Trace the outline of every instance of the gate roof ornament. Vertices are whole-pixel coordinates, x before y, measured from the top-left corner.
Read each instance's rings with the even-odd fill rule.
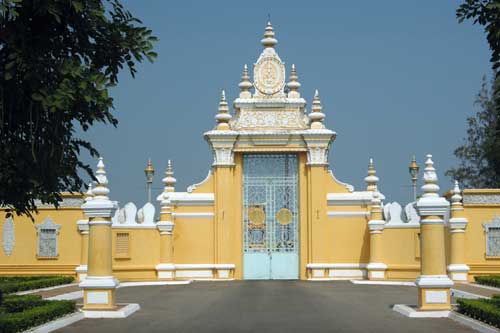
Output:
[[[325,117],[317,90],[309,115],[306,110],[306,102],[298,91],[301,85],[298,80],[296,66],[292,65],[290,74],[287,81],[285,66],[275,49],[277,42],[272,24],[268,20],[261,44],[264,48],[253,67],[253,78],[250,78],[249,69],[245,64],[239,85],[240,91],[239,96],[233,102],[233,115],[229,114],[229,109],[224,98],[221,102],[219,112],[216,117],[218,124],[215,129],[206,132],[204,136],[209,143],[214,153],[214,167],[234,166],[234,152],[308,152],[308,165],[328,166],[327,157],[331,142],[335,139],[336,133],[326,128],[323,122]]]

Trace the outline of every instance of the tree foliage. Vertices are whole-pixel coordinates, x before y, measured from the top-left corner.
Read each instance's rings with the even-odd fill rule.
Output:
[[[489,108],[493,108],[495,112],[491,111],[491,116],[496,116],[495,123],[488,130],[480,148],[482,150],[481,155],[489,170],[483,170],[493,177],[489,182],[483,183],[488,187],[500,187],[500,117],[497,116],[500,114],[500,12],[500,0],[466,0],[455,12],[460,23],[466,20],[472,20],[474,24],[478,24],[485,27],[484,28],[491,51],[491,56],[490,60],[495,77],[493,87],[489,99],[492,104]],[[463,172],[461,175],[462,179],[466,180],[471,184],[475,181],[471,178],[477,176],[474,174],[468,175]],[[465,156],[456,154],[461,151],[459,147],[455,152],[456,156],[460,158]],[[461,168],[467,161],[462,160]],[[469,117],[469,130],[471,125]],[[467,137],[470,139],[470,132]]]
[[[446,174],[462,182],[464,186],[475,188],[488,188],[500,186],[500,170],[494,168],[488,154],[488,147],[494,138],[496,130],[496,126],[499,116],[497,105],[493,97],[493,91],[495,91],[495,80],[491,84],[491,90],[485,76],[481,87],[474,104],[478,109],[475,115],[467,118],[468,127],[467,130],[467,136],[463,144],[454,151],[455,156],[459,158],[460,162],[459,166],[448,170]]]
[[[146,60],[152,61],[157,56],[152,47],[157,38],[117,0],[0,0],[0,204],[19,214],[31,215],[31,211],[36,211],[36,201],[57,205],[61,199],[60,193],[64,191],[80,191],[84,183],[80,175],[82,171],[93,177],[91,168],[80,160],[81,151],[87,151],[93,156],[99,155],[91,143],[77,137],[76,130],[86,131],[97,122],[117,125],[117,120],[113,114],[113,100],[108,91],[117,84],[120,71],[125,67],[133,77],[136,72],[136,64]]]

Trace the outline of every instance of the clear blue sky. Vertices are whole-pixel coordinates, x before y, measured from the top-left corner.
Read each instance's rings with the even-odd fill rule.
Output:
[[[452,152],[462,142],[466,128],[466,118],[474,113],[473,101],[480,87],[482,75],[490,74],[489,51],[482,28],[466,22],[459,25],[454,15],[459,1],[208,1],[129,1],[123,2],[160,40],[156,47],[159,57],[155,63],[141,65],[135,80],[125,72],[118,87],[113,92],[119,124],[117,128],[97,126],[86,135],[104,156],[110,181],[111,197],[122,205],[131,200],[141,207],[146,201],[144,170],[149,156],[156,170],[154,195],[160,193],[167,159],[173,159],[178,191],[184,191],[188,185],[199,182],[206,176],[212,161],[211,153],[201,134],[214,126],[221,87],[225,89],[231,102],[237,95],[243,64],[253,64],[261,51],[260,41],[269,12],[278,40],[277,51],[288,66],[296,64],[302,86],[301,93],[310,105],[315,88],[319,89],[328,127],[338,132],[330,154],[330,166],[338,179],[354,185],[357,190],[363,190],[369,156],[373,157],[380,180],[379,187],[389,201],[407,202],[410,196],[408,165],[413,153],[422,167],[425,153],[433,153],[442,191],[451,187],[451,180],[444,176],[444,171],[457,163]]]

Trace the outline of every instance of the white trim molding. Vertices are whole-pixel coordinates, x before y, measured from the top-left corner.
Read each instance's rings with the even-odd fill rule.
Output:
[[[156,224],[112,224],[112,229],[157,229],[157,228]]]
[[[310,263],[306,265],[308,271],[308,275],[310,280],[330,279],[359,279],[366,278],[367,274],[366,267],[367,269],[367,264],[349,263]]]
[[[187,193],[191,193],[197,188],[205,183],[209,180],[211,175],[212,175],[212,171],[210,168],[207,175],[201,182],[190,185],[187,189]]]
[[[357,192],[345,193],[327,193],[327,202],[328,206],[357,206],[359,205],[366,206],[370,205],[373,198],[373,191],[355,191]],[[380,193],[380,199],[382,200],[386,199],[384,195]]]
[[[328,211],[327,214],[328,217],[367,217],[371,214],[369,212],[365,211]]]
[[[214,197],[215,199],[214,193],[199,193],[177,192],[169,192],[168,195],[172,205],[179,206],[214,206]]]
[[[175,218],[187,218],[196,219],[209,218],[213,218],[215,214],[212,212],[199,212],[189,213],[185,212],[187,213],[172,213],[172,216]]]
[[[185,279],[217,279],[226,280],[231,278],[231,273],[235,268],[235,264],[160,264],[156,266],[159,279],[172,279],[176,278]]]

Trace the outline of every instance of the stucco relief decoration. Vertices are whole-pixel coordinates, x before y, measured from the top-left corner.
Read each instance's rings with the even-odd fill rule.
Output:
[[[500,204],[500,195],[496,194],[476,194],[464,193],[463,196],[463,204],[466,205],[476,204],[481,205],[496,205]]]
[[[234,156],[233,152],[231,148],[215,148],[214,151],[214,165],[220,165],[218,166],[225,165],[233,165],[234,163]]]
[[[306,126],[299,111],[246,111],[241,111],[241,112],[237,120],[234,124],[234,129],[257,128],[267,128],[274,129],[278,128],[289,129],[304,129]]]
[[[328,164],[327,157],[327,151],[326,147],[323,147],[315,146],[313,147],[309,147],[308,150],[308,164],[311,165],[324,165]]]
[[[10,256],[14,247],[15,237],[13,220],[10,216],[9,218],[7,218],[5,223],[3,227],[3,249],[6,256]]]
[[[82,198],[63,198],[63,200],[59,202],[59,207],[64,208],[77,207],[79,208],[84,203],[84,199]],[[35,200],[35,205],[39,208],[54,208],[54,205],[45,203],[43,203],[39,200]]]

